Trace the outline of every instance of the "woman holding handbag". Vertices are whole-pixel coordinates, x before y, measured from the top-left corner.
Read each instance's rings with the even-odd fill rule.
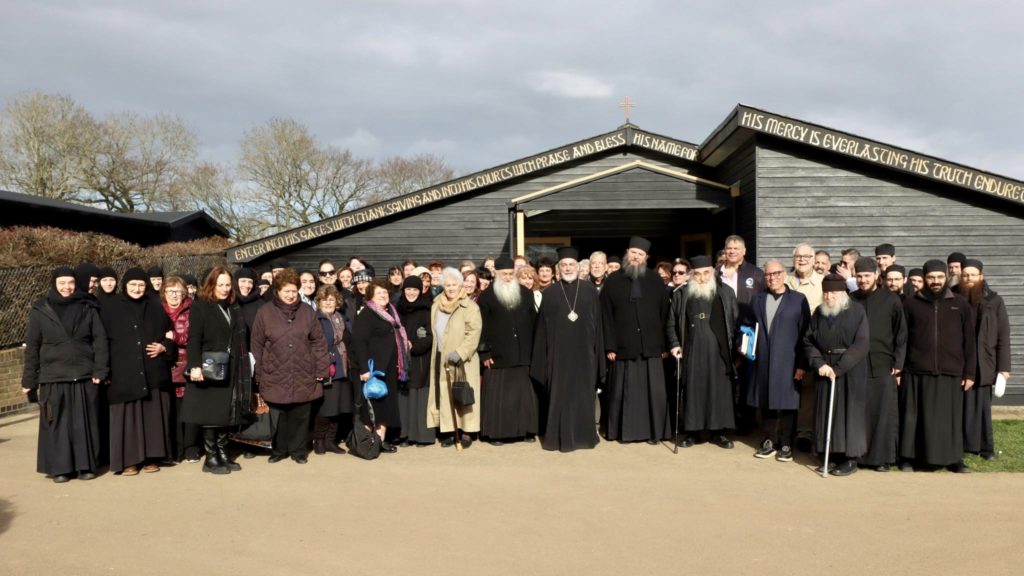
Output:
[[[480,429],[479,407],[480,389],[480,361],[477,351],[482,331],[482,320],[479,308],[466,293],[461,272],[454,268],[445,268],[441,275],[443,291],[435,298],[431,311],[431,324],[433,328],[435,345],[430,368],[431,380],[430,394],[428,402],[428,426],[440,429],[441,434],[452,434],[442,439],[442,446],[454,446],[456,429],[460,430],[462,447],[467,448],[473,443],[467,433],[478,433]],[[456,379],[471,390],[474,401],[471,405],[467,393],[460,405],[456,402],[454,422],[451,407],[454,399],[449,396],[445,373],[448,368],[455,369]]]
[[[304,464],[308,461],[306,445],[308,441],[313,402],[323,395],[323,383],[329,376],[329,357],[324,335],[312,306],[303,304],[299,297],[299,276],[292,268],[285,268],[273,279],[274,299],[257,312],[251,336],[251,346],[255,361],[255,379],[262,397],[278,415],[269,462],[276,463],[290,456],[295,463]]]
[[[353,325],[350,353],[351,372],[359,375],[360,382],[364,383],[371,378],[370,362],[373,361],[373,370],[383,372],[388,394],[373,403],[375,430],[381,440],[381,451],[389,453],[397,452],[397,448],[385,440],[387,428],[401,429],[401,421],[398,396],[399,381],[406,382],[408,377],[410,343],[396,309],[391,303],[388,287],[382,281],[373,281],[366,290],[367,299],[363,308],[357,315]],[[360,414],[363,424],[369,425],[371,419],[360,386],[357,392],[362,400]],[[353,426],[361,425],[354,421]]]
[[[226,450],[229,429],[240,425],[249,418],[253,410],[250,365],[248,355],[248,330],[236,300],[232,275],[225,267],[217,266],[207,275],[192,306],[187,347],[187,361],[189,379],[182,407],[185,421],[202,427],[205,460],[202,471],[217,474],[225,474],[241,470],[241,466],[230,460]]]

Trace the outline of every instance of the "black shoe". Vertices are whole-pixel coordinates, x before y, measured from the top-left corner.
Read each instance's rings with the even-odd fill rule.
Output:
[[[54,483],[65,483],[71,480],[70,475],[64,474],[59,474],[61,475],[56,475],[51,478]]]
[[[996,454],[992,452],[981,452],[980,455],[981,458],[987,461],[995,461],[997,458]]]
[[[783,445],[779,450],[776,455],[777,461],[784,462],[789,462],[793,460],[793,455],[792,448],[787,445]]]
[[[676,443],[677,446],[683,448],[688,448],[694,446],[694,440],[692,436],[686,435],[677,440]]]
[[[764,459],[769,458],[776,454],[776,450],[771,439],[765,439],[762,443],[760,448],[755,452],[755,457]]]
[[[461,445],[463,449],[466,449],[470,447],[473,443],[473,439],[467,436],[464,436],[461,440]]]
[[[528,443],[535,443],[536,441],[536,437],[532,435],[527,435],[529,436],[524,437],[523,442]]]
[[[396,453],[399,448],[393,445],[388,442],[381,442],[381,452],[386,453]]]
[[[734,449],[734,443],[723,435],[716,435],[711,438],[711,442],[724,449]]]
[[[836,469],[836,464],[830,460],[828,469],[830,473]],[[815,468],[815,472],[819,474],[823,473],[823,465],[819,465],[819,466]]]
[[[898,466],[899,470],[902,472],[913,472],[914,468],[910,461],[901,461]]]
[[[500,440],[488,440],[488,443],[493,446],[503,446],[504,442]]]
[[[962,461],[959,462],[946,467],[950,472],[964,474],[971,473],[971,469]]]
[[[324,446],[324,440],[318,439],[313,439],[312,442],[313,452],[318,455],[322,455],[326,453],[326,450]]]
[[[836,476],[846,476],[851,475],[857,471],[858,467],[856,461],[852,459],[849,459],[829,470],[829,474]]]
[[[251,459],[256,457],[256,453],[247,450],[242,453],[243,458],[247,459]]]
[[[296,455],[290,457],[295,463],[300,464],[305,464],[309,461],[308,460],[307,456],[304,454],[300,455]]]
[[[891,469],[890,465],[887,464],[883,464],[876,467],[874,471],[881,472],[889,472]]]
[[[658,440],[654,439],[650,439],[646,440],[646,442],[648,445],[653,445],[651,446],[658,445],[660,442]]]
[[[226,449],[229,439],[228,431],[218,430],[216,435],[217,441],[217,452],[223,465],[233,472],[241,471],[241,466],[235,462],[231,461],[226,451]]]
[[[273,454],[268,458],[268,463],[273,464],[282,461],[287,458],[288,458],[288,454]]]
[[[96,478],[96,474],[90,471],[83,471],[78,473],[78,480],[84,480],[88,481]]]
[[[445,448],[454,446],[455,442],[454,436],[449,437],[445,438],[440,442],[441,447]]]
[[[800,437],[796,439],[796,449],[804,453],[810,453],[812,450],[812,442],[810,438],[804,437]]]
[[[323,447],[326,453],[342,454],[346,453],[345,449],[336,444],[331,439],[327,439],[323,441]]]

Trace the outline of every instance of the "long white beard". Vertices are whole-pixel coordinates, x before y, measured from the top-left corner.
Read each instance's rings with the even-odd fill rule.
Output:
[[[514,309],[520,304],[521,298],[520,284],[514,280],[506,282],[497,277],[492,284],[492,288],[496,297],[500,303],[508,309]]]
[[[575,281],[579,277],[579,273],[563,273],[561,276],[561,280],[567,283],[571,283]]]
[[[645,277],[647,270],[645,263],[637,266],[630,264],[625,264],[622,269],[624,274],[629,278],[633,279]]]
[[[704,284],[700,284],[694,281],[690,281],[686,286],[687,293],[688,297],[704,300],[710,300],[715,297],[717,290],[717,285],[715,281],[710,281]]]
[[[841,293],[841,297],[838,303],[834,306],[830,306],[824,302],[819,305],[819,309],[825,317],[834,317],[845,311],[849,308],[850,302],[849,296],[845,293]]]

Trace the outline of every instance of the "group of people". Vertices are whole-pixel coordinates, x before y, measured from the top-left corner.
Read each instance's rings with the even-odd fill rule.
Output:
[[[37,470],[58,482],[93,478],[102,467],[124,476],[155,472],[168,462],[202,462],[203,471],[223,475],[242,470],[227,448],[234,439],[251,458],[259,447],[270,449],[269,461],[307,462],[308,454],[345,453],[359,433],[375,438],[382,453],[395,453],[400,446],[470,447],[476,439],[494,444],[537,441],[547,450],[566,451],[594,447],[600,440],[658,443],[670,439],[683,449],[705,440],[731,450],[730,431],[749,432],[759,422],[765,438],[754,456],[790,461],[795,447],[824,453],[828,413],[832,412],[830,473],[846,476],[864,465],[878,469],[945,466],[962,473],[964,450],[995,457],[990,421],[993,387],[1009,377],[1009,327],[1004,304],[985,282],[982,262],[953,254],[947,263],[930,259],[922,268],[923,286],[908,282],[891,245],[878,246],[874,260],[848,250],[834,267],[828,254],[803,244],[794,248],[792,268],[771,259],[761,269],[746,261],[743,238],[730,235],[716,261],[704,255],[649,266],[650,241],[632,237],[622,259],[596,251],[583,260],[573,246],[531,265],[524,256],[488,258],[481,265],[403,262],[378,279],[372,266],[355,256],[342,269],[326,258],[315,271],[298,271],[277,260],[264,271],[215,267],[197,279],[134,267],[121,275],[88,264],[54,269],[50,291],[32,306],[27,333],[23,389],[41,404]]]

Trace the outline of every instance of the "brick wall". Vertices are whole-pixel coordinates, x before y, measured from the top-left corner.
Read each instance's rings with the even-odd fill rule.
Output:
[[[22,411],[30,407],[26,399],[26,395],[21,392],[21,382],[23,367],[24,347],[20,347],[0,350],[0,416],[6,415]]]

